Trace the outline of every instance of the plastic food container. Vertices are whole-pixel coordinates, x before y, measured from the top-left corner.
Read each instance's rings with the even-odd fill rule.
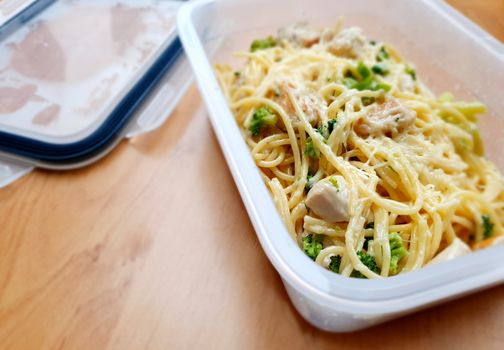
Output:
[[[191,80],[191,72],[176,32],[176,14],[183,2],[159,0],[114,0],[110,1],[92,0],[7,0],[0,3],[0,187],[4,186],[37,167],[52,169],[69,169],[84,166],[104,156],[122,139],[153,130],[162,124],[185,91]]]
[[[401,1],[305,0],[279,0],[275,1],[251,0],[201,0],[189,3],[180,10],[177,18],[179,33],[209,112],[211,121],[228,164],[265,253],[280,275],[292,302],[303,317],[315,326],[328,331],[344,332],[357,330],[504,282],[504,247],[494,247],[442,264],[426,267],[417,271],[381,280],[360,280],[341,277],[316,265],[300,250],[289,236],[279,216],[268,191],[262,180],[218,85],[212,67],[216,62],[238,64],[232,58],[232,52],[248,49],[252,39],[274,33],[281,26],[303,21],[318,25],[331,25],[340,15],[345,17],[345,25],[357,25],[363,28],[368,36],[394,44],[406,58],[416,64],[420,78],[438,93],[448,90],[460,98],[477,99],[487,104],[490,114],[482,118],[480,125],[487,148],[487,154],[503,171],[504,123],[504,46],[443,2],[436,0]]]

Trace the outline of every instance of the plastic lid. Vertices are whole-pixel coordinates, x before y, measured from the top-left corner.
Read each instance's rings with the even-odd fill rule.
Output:
[[[175,28],[175,14],[182,3],[178,1],[146,0],[65,0],[11,1],[0,2],[0,152],[31,160],[36,164],[79,163],[96,156],[124,135],[126,127],[150,92],[176,62],[182,52]]]

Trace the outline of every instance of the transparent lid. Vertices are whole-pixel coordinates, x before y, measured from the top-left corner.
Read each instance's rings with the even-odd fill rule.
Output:
[[[3,29],[0,22],[0,133],[13,134],[32,140],[54,144],[65,144],[79,142],[94,133],[107,119],[122,100],[129,97],[128,93],[149,71],[166,51],[176,38],[175,25],[175,15],[182,2],[155,0],[112,0],[8,1],[0,2],[0,21],[4,19]],[[7,15],[14,3],[25,12],[25,16],[14,14],[7,20]],[[34,13],[26,13],[34,5],[44,6],[43,10],[39,9]],[[16,27],[5,30],[8,25]]]

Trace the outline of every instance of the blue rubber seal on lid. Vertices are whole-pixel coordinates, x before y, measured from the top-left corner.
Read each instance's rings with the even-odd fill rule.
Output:
[[[38,14],[47,7],[57,0],[36,0],[29,5],[22,11],[13,16],[6,21],[0,28],[0,41],[2,40],[13,32]]]

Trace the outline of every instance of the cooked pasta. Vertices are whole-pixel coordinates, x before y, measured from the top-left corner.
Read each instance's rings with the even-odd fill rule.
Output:
[[[504,180],[494,165],[483,157],[483,145],[476,127],[477,115],[485,112],[485,106],[477,102],[457,102],[449,92],[436,97],[419,79],[414,68],[390,45],[366,39],[359,28],[341,29],[339,23],[333,28],[316,29],[300,23],[280,30],[277,36],[254,41],[249,51],[235,54],[246,61],[244,66],[236,70],[227,65],[218,65],[216,69],[219,82],[256,163],[290,235],[317,264],[344,276],[367,278],[385,277],[418,269],[427,264],[452,259],[476,249],[502,242],[504,215]]]

